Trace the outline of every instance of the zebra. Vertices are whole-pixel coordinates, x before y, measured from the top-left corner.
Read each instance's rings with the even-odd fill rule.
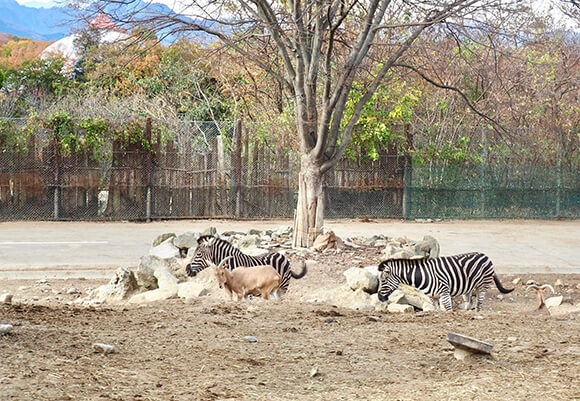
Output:
[[[273,266],[282,278],[279,290],[279,294],[284,294],[287,290],[290,278],[301,279],[307,272],[306,266],[303,262],[302,270],[300,273],[296,273],[291,270],[289,260],[282,254],[275,252],[270,252],[263,255],[254,257],[243,253],[229,242],[211,235],[203,235],[198,240],[198,246],[190,262],[186,266],[186,272],[188,276],[195,276],[197,273],[213,264],[218,265],[226,258],[231,257],[226,263],[226,266],[230,271],[239,266],[243,266],[248,267],[267,264]]]
[[[440,305],[448,311],[452,311],[452,296],[463,295],[471,306],[471,295],[474,291],[477,298],[476,311],[480,310],[487,290],[493,280],[501,293],[510,293],[514,289],[505,289],[501,284],[494,270],[491,260],[484,253],[475,252],[445,257],[416,259],[392,259],[381,262],[378,268],[380,272],[378,296],[380,301],[385,301],[401,282],[423,291],[429,296],[439,297]]]

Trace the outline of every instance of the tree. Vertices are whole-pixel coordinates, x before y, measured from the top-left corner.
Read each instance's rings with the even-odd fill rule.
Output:
[[[476,31],[494,30],[506,36],[511,29],[517,29],[522,22],[518,17],[516,2],[493,0],[401,1],[383,0],[292,0],[288,1],[244,0],[192,0],[180,3],[183,7],[173,12],[146,11],[134,0],[100,0],[97,4],[98,10],[105,10],[116,23],[143,24],[156,31],[162,37],[178,33],[204,33],[218,38],[221,43],[257,65],[267,74],[278,81],[293,101],[296,130],[300,143],[301,165],[294,235],[294,246],[310,246],[323,225],[324,213],[323,175],[341,159],[367,102],[371,99],[392,69],[401,62],[423,33],[440,26],[439,34],[450,34],[456,38],[469,36]],[[347,113],[347,104],[355,90],[358,98]],[[362,90],[354,85],[357,78],[362,78],[368,83]]]

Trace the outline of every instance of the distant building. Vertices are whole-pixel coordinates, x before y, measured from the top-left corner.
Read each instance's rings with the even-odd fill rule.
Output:
[[[79,49],[76,44],[77,39],[81,36],[80,33],[76,33],[59,40],[53,43],[45,49],[40,55],[41,59],[56,55],[62,56],[66,61],[62,71],[63,75],[71,75],[74,71],[74,67],[76,63],[82,55],[82,49]],[[89,29],[97,30],[100,43],[112,43],[129,38],[125,29],[117,27],[109,17],[101,13],[91,21],[88,26]]]

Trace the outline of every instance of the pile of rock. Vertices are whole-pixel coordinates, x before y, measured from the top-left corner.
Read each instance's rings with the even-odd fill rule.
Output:
[[[191,260],[198,245],[198,239],[205,235],[217,235],[216,227],[210,227],[202,232],[188,232],[178,235],[174,233],[163,233],[153,240],[152,246],[147,255],[143,256],[137,269],[121,268],[116,271],[114,276],[107,284],[92,290],[87,298],[81,298],[76,302],[91,305],[126,302],[133,303],[146,303],[173,298],[191,299],[202,296],[210,296],[224,297],[224,291],[219,289],[211,268],[201,272],[193,278],[189,278],[185,272],[185,265]],[[245,253],[255,255],[265,253],[272,249],[280,250],[291,247],[292,228],[287,226],[281,226],[274,230],[251,230],[247,233],[233,232],[224,232],[219,237],[231,242]]]
[[[392,312],[407,313],[414,312],[415,310],[432,311],[437,309],[436,303],[429,297],[423,293],[412,287],[402,284],[389,297],[387,302],[383,302],[379,301],[377,292],[379,284],[379,274],[377,266],[367,266],[363,268],[353,267],[347,270],[343,273],[346,279],[348,288],[352,291],[353,299],[345,298],[353,302],[349,305],[340,305],[362,310],[379,310]]]

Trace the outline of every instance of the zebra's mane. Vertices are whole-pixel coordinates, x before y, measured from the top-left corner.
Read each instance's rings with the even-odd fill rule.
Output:
[[[445,258],[457,260],[472,256],[482,254],[479,252],[469,252],[460,254],[447,256],[441,256],[437,258],[430,258],[426,257],[409,259],[405,258],[397,258],[385,260],[385,263],[393,262],[397,262],[400,264],[407,266],[416,266],[421,264],[426,261],[433,259]]]

